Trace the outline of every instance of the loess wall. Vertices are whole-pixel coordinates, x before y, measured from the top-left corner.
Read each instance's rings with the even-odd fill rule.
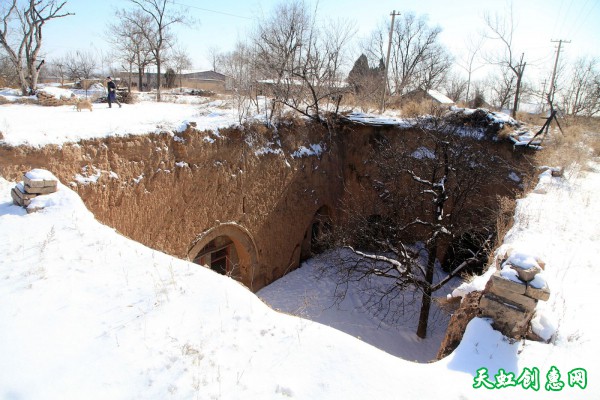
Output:
[[[393,128],[347,125],[333,131],[322,126],[295,122],[279,126],[276,133],[259,125],[210,133],[198,131],[191,127],[181,134],[162,133],[155,135],[100,139],[37,149],[22,147],[0,147],[0,175],[10,180],[20,180],[23,173],[32,168],[49,169],[63,182],[77,191],[96,218],[127,236],[148,246],[181,258],[193,259],[204,246],[217,237],[227,235],[235,245],[240,262],[236,276],[254,292],[297,267],[302,259],[310,255],[314,224],[326,220],[334,223],[342,218],[341,209],[350,202],[360,205],[365,213],[376,213],[380,197],[373,185],[377,172],[364,161],[377,147],[378,138],[385,137],[409,148],[419,148],[418,132]],[[504,167],[497,180],[491,179],[480,204],[494,200],[496,195],[514,195],[519,185],[507,178]],[[494,146],[503,165],[522,165],[524,160],[508,144],[484,142],[476,146]]]

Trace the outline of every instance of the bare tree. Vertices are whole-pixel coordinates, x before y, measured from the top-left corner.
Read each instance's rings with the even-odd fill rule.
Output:
[[[484,42],[484,38],[480,37],[477,41],[470,38],[466,40],[465,44],[466,54],[465,52],[456,64],[467,72],[467,81],[465,99],[467,102],[470,101],[471,84],[472,78],[472,74],[479,69],[484,66],[483,64],[477,65],[478,55]]]
[[[469,85],[468,81],[458,74],[454,73],[454,74],[449,75],[445,82],[445,91],[447,96],[457,102],[463,99],[469,100],[465,93]]]
[[[181,9],[175,8],[175,2],[171,0],[128,0],[132,3],[137,6],[141,13],[148,17],[150,22],[146,29],[140,30],[145,37],[157,67],[157,101],[161,102],[161,68],[164,61],[164,55],[166,50],[173,45],[174,38],[171,31],[172,26],[177,24],[186,23],[190,20]],[[129,19],[127,20],[139,26],[139,22]]]
[[[193,63],[188,54],[184,49],[180,48],[174,49],[170,58],[171,59],[170,63],[172,67],[176,73],[179,77],[179,81],[180,91],[182,90],[182,73],[184,70],[192,68]]]
[[[257,60],[256,53],[252,47],[242,42],[238,42],[233,51],[223,54],[222,58],[223,72],[233,80],[233,98],[237,109],[238,117],[240,124],[246,119],[249,114],[252,107],[256,107],[256,113],[260,112],[258,96],[261,93],[257,87]]]
[[[514,74],[512,74],[510,70],[506,68],[501,68],[500,71],[488,76],[486,85],[489,89],[491,95],[490,100],[495,107],[501,110],[510,107],[511,98],[514,96],[516,85],[516,78]]]
[[[425,17],[418,17],[412,13],[407,13],[395,19],[393,31],[389,70],[391,74],[390,85],[390,94],[401,95],[422,85],[428,88],[436,86],[440,79],[449,69],[451,65],[451,58],[446,50],[439,42],[440,26],[430,27]],[[381,59],[385,59],[387,46],[389,24],[381,26],[371,34],[370,38],[365,45],[365,51],[371,62],[376,62]]]
[[[514,76],[514,95],[512,107],[512,117],[515,119],[519,104],[524,72],[526,65],[524,58],[524,53],[521,53],[520,58],[514,48],[513,42],[514,28],[514,19],[511,5],[508,18],[502,17],[497,14],[493,15],[485,14],[484,19],[488,29],[491,33],[489,37],[491,39],[501,41],[502,51],[488,57],[488,61],[510,71]]]
[[[69,78],[66,66],[67,63],[65,57],[59,57],[54,59],[49,62],[47,68],[50,72],[52,74],[56,77],[60,78],[61,85],[64,85],[65,79]]]
[[[223,58],[222,54],[218,46],[210,46],[207,51],[207,54],[209,58],[211,65],[212,71],[219,72],[221,69]]]
[[[598,59],[594,58],[581,57],[575,61],[571,69],[570,80],[565,88],[559,92],[562,105],[566,113],[572,115],[577,115],[592,116],[600,112],[600,71]]]
[[[341,69],[344,59],[343,51],[353,33],[354,28],[348,22],[330,22],[323,26],[317,27],[315,15],[307,11],[304,3],[299,1],[278,4],[270,16],[259,23],[253,40],[257,53],[256,57],[258,70],[264,82],[270,86],[274,99],[272,107],[271,119],[277,105],[285,105],[315,120],[322,121],[321,110],[331,104],[337,109],[342,96],[347,90],[343,85]]]
[[[418,148],[408,147],[401,141],[383,138],[377,143],[372,155],[366,162],[375,167],[362,183],[362,187],[370,186],[375,193],[376,202],[367,212],[351,205],[345,207],[347,218],[341,233],[341,243],[359,256],[359,260],[345,258],[338,261],[338,289],[343,293],[348,281],[365,282],[366,306],[376,312],[398,319],[404,314],[404,303],[394,304],[400,298],[410,301],[421,301],[417,330],[418,337],[426,337],[433,294],[471,264],[484,262],[491,237],[489,230],[494,222],[483,214],[484,205],[490,203],[481,194],[485,185],[499,183],[490,181],[490,169],[499,167],[497,162],[488,151],[488,146],[479,146],[455,133],[455,128],[435,118],[419,123],[420,139]],[[443,246],[467,233],[480,236],[479,248],[471,251],[445,276],[435,277],[436,258],[441,254]],[[367,283],[372,275],[387,279],[388,285],[371,286]],[[420,240],[422,247],[413,245]]]
[[[39,57],[42,46],[42,31],[44,26],[48,21],[68,16],[74,14],[66,12],[60,12],[68,1],[58,2],[54,0],[30,0],[26,1],[11,0],[2,2],[0,9],[0,17],[3,21],[0,25],[0,42],[17,73],[22,94],[33,93],[37,85],[39,73],[44,63],[43,59],[39,62]]]
[[[91,52],[81,51],[77,50],[77,51],[68,53],[63,60],[63,67],[66,71],[68,77],[73,80],[80,80],[92,78],[94,73],[98,66],[98,62],[95,56]]]
[[[106,34],[107,39],[114,47],[123,66],[129,73],[129,88],[131,88],[131,78],[134,68],[137,70],[137,83],[139,91],[143,90],[143,79],[145,72],[147,66],[154,63],[154,59],[149,42],[147,38],[152,36],[151,28],[152,18],[137,8],[132,10],[120,10],[116,12],[117,21],[109,25]]]

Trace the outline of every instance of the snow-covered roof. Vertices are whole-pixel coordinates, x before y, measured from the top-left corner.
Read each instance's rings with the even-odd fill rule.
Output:
[[[442,104],[454,104],[455,102],[451,99],[445,95],[438,91],[431,89],[427,91],[427,95],[428,94],[437,101]]]

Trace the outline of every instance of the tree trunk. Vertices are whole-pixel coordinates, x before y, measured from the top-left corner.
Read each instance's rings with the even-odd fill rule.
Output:
[[[431,288],[433,280],[435,263],[437,252],[437,239],[436,238],[428,249],[428,260],[426,270],[426,275],[425,277],[426,285],[423,289],[421,307],[418,325],[416,333],[419,338],[426,338],[427,333],[428,321],[431,305],[431,298],[432,292]]]
[[[157,74],[157,102],[161,102],[161,61],[160,56],[156,56]]]

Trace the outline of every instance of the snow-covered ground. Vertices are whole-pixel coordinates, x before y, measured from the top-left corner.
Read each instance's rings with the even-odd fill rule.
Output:
[[[552,291],[549,302],[538,305],[540,325],[557,327],[550,344],[527,341],[510,343],[483,319],[472,320],[460,346],[446,359],[426,365],[407,361],[371,346],[367,337],[360,339],[313,321],[273,311],[260,299],[233,280],[196,265],[149,249],[98,223],[76,194],[62,184],[56,193],[39,198],[47,208],[31,215],[11,203],[10,190],[15,183],[0,179],[0,399],[280,399],[398,399],[600,399],[598,354],[600,349],[595,317],[600,278],[596,265],[600,247],[600,165],[592,164],[583,167],[571,166],[560,179],[544,174],[537,190],[518,202],[514,225],[504,244],[540,256],[546,263],[545,275]],[[136,106],[77,113],[66,107],[46,110],[37,106],[1,105],[0,128],[7,143],[24,143],[25,131],[15,117],[28,119],[30,144],[57,143],[86,136],[90,124],[74,124],[68,115],[102,115],[96,136],[115,134],[107,122]],[[166,118],[172,105],[141,105],[139,124],[127,134],[144,133],[149,118]],[[196,118],[199,126],[213,117],[197,115],[172,117],[172,127],[181,126],[184,119]],[[366,317],[351,309],[344,318],[363,325]],[[514,374],[514,387],[485,389],[491,383],[511,385],[510,372]],[[80,130],[68,137],[52,137],[74,126]],[[37,139],[51,125],[45,142]],[[184,114],[197,108],[178,105]],[[342,320],[342,316],[332,315],[326,319]],[[283,297],[292,295],[280,288]]]
[[[421,339],[415,335],[420,307],[420,296],[413,297],[411,293],[393,302],[393,306],[403,306],[402,314],[386,313],[386,310],[379,310],[366,301],[366,294],[361,282],[349,282],[344,299],[337,298],[336,286],[335,265],[338,253],[342,253],[346,260],[352,256],[349,250],[335,250],[308,260],[299,268],[259,291],[257,295],[275,309],[325,324],[347,333],[391,354],[407,360],[422,362],[428,362],[435,359],[449,320],[449,314],[438,308],[435,302],[432,307],[429,323],[427,338]],[[442,289],[435,293],[436,297],[443,297],[460,283],[457,277]],[[371,283],[383,291],[385,285],[390,285],[388,278],[372,277]],[[436,282],[447,276],[438,265],[435,277]]]
[[[237,118],[234,111],[220,99],[202,104],[179,104],[144,101],[134,104],[124,104],[122,108],[115,106],[109,109],[107,104],[94,104],[92,112],[85,110],[78,112],[71,106],[48,107],[22,104],[8,104],[0,106],[0,128],[6,144],[14,146],[24,144],[37,147],[49,144],[59,144],[98,137],[111,136],[123,136],[185,129],[185,122],[196,122],[199,130],[210,130],[235,125]]]

